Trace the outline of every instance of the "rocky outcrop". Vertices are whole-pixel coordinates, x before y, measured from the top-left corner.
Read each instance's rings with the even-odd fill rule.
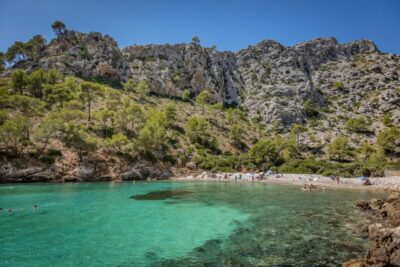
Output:
[[[134,166],[115,166],[115,163],[110,165],[104,164],[104,162],[96,162],[84,161],[75,166],[63,166],[56,164],[48,166],[34,166],[27,168],[21,168],[9,165],[2,166],[0,169],[0,183],[22,183],[45,182],[83,182],[106,181],[137,181],[149,179],[163,180],[171,178],[174,175],[169,166],[149,164],[147,165],[142,162]]]
[[[364,210],[369,212],[373,217],[378,218],[382,220],[387,222],[390,226],[396,227],[400,226],[400,192],[395,191],[388,194],[389,195],[382,199],[373,199],[370,201],[360,201],[356,203],[356,207],[358,207]]]
[[[384,199],[374,199],[370,201],[360,201],[356,203],[356,206],[370,213],[375,219],[380,221],[386,225],[386,227],[379,223],[370,225],[368,229],[370,244],[369,250],[365,259],[361,260],[354,260],[344,263],[343,266],[366,267],[400,266],[400,192],[394,191],[388,194]],[[396,228],[391,228],[390,226],[394,227]]]
[[[116,42],[109,36],[94,32],[87,34],[74,31],[67,31],[51,41],[41,52],[37,61],[25,61],[17,63],[13,68],[22,68],[28,71],[41,67],[47,69],[55,68],[64,74],[71,74],[86,78],[95,78],[110,82],[119,83],[123,81],[124,77],[129,76],[129,69]]]
[[[61,177],[60,174],[54,166],[44,167],[35,166],[31,167],[23,168],[17,168],[10,165],[6,165],[1,167],[0,174],[0,183],[10,183],[21,182],[25,183],[42,182],[52,182],[60,180]]]
[[[395,266],[400,266],[400,227],[394,228],[395,229],[386,228],[379,224],[375,224],[369,226],[370,249],[367,255],[363,266],[370,267]]]
[[[370,248],[365,259],[351,260],[343,264],[343,267],[375,267],[394,266],[392,267],[400,266],[400,227],[395,228],[393,229],[384,227],[380,224],[374,224],[369,226],[369,232]]]

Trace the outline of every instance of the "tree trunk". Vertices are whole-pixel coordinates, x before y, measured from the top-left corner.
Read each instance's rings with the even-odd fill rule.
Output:
[[[92,101],[88,100],[88,121],[90,124],[91,120],[91,102]]]

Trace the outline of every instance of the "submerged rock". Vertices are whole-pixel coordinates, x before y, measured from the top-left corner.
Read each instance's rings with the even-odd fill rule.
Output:
[[[185,190],[166,190],[164,191],[158,191],[150,192],[146,194],[140,195],[135,195],[130,197],[131,199],[140,200],[162,200],[174,197],[185,195],[193,193],[193,191]]]
[[[355,202],[355,206],[362,209],[363,210],[370,210],[371,208],[370,203],[367,201],[362,200],[358,201],[356,204]]]

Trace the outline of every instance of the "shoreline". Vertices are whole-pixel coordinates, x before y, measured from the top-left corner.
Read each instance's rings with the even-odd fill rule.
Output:
[[[114,180],[102,180],[92,179],[72,181],[61,181],[57,180],[43,181],[29,181],[7,182],[0,182],[0,185],[25,184],[64,184],[87,183],[106,183],[113,182],[117,183],[126,182],[140,182],[163,181],[189,181],[198,182],[247,183],[273,184],[286,185],[291,185],[303,187],[306,184],[312,184],[318,187],[310,191],[329,188],[342,189],[354,189],[361,190],[382,191],[391,190],[400,191],[400,176],[384,177],[373,177],[369,178],[371,185],[363,185],[359,178],[346,178],[340,177],[340,183],[333,181],[330,177],[314,174],[294,174],[288,173],[267,175],[262,179],[251,179],[245,178],[246,174],[237,172],[235,173],[231,173],[191,172],[193,173],[179,174],[175,175],[167,179],[156,179],[130,180],[122,180],[118,179]],[[242,175],[242,179],[239,179],[240,175]]]
[[[340,178],[340,183],[338,183],[325,176],[313,174],[277,174],[269,175],[265,178],[261,179],[239,179],[237,178],[240,173],[222,173],[212,174],[203,172],[202,174],[194,173],[186,175],[181,175],[175,176],[170,179],[172,181],[187,181],[210,182],[226,182],[249,183],[274,184],[287,185],[294,185],[303,187],[306,184],[312,184],[317,186],[316,190],[324,189],[328,188],[343,189],[372,190],[370,191],[384,191],[388,189],[395,190],[400,190],[400,176],[386,177],[377,177],[369,178],[372,184],[373,185],[363,185],[359,178]],[[227,178],[223,178],[226,174]]]

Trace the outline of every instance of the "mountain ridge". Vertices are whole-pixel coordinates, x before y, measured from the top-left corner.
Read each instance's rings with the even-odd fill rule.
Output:
[[[21,68],[29,72],[38,67],[46,69],[54,68],[65,74],[70,74],[85,78],[94,78],[118,84],[122,84],[130,79],[137,81],[147,80],[152,93],[165,96],[180,97],[186,88],[193,96],[204,90],[209,91],[213,102],[221,102],[226,105],[238,105],[249,111],[251,118],[256,119],[267,125],[278,123],[284,127],[290,127],[293,123],[304,124],[308,119],[304,106],[307,101],[317,108],[326,106],[331,93],[327,88],[336,83],[351,83],[350,88],[342,88],[350,92],[355,91],[360,95],[349,102],[358,101],[368,93],[366,80],[375,78],[374,84],[379,84],[379,79],[386,79],[383,92],[393,105],[386,104],[385,112],[395,110],[395,121],[400,120],[400,115],[396,110],[398,100],[394,90],[400,86],[399,77],[400,56],[382,53],[372,41],[362,39],[347,43],[339,43],[334,37],[317,38],[290,46],[285,46],[274,40],[265,40],[236,52],[226,51],[217,51],[213,48],[206,48],[197,43],[133,45],[121,49],[112,37],[93,32],[87,34],[69,30],[44,45],[37,59],[18,62],[12,68]],[[373,58],[375,62],[375,73],[382,77],[368,73],[363,75],[350,77],[338,68],[334,72],[330,71],[330,76],[322,69],[331,64],[336,64],[343,68],[356,69],[354,59],[361,57]],[[384,61],[389,60],[394,67],[387,66]],[[346,94],[340,92],[343,98],[347,98]],[[328,77],[323,81],[320,76]],[[364,110],[372,110],[368,106]],[[392,73],[390,78],[386,73]],[[338,76],[337,81],[332,76]]]

